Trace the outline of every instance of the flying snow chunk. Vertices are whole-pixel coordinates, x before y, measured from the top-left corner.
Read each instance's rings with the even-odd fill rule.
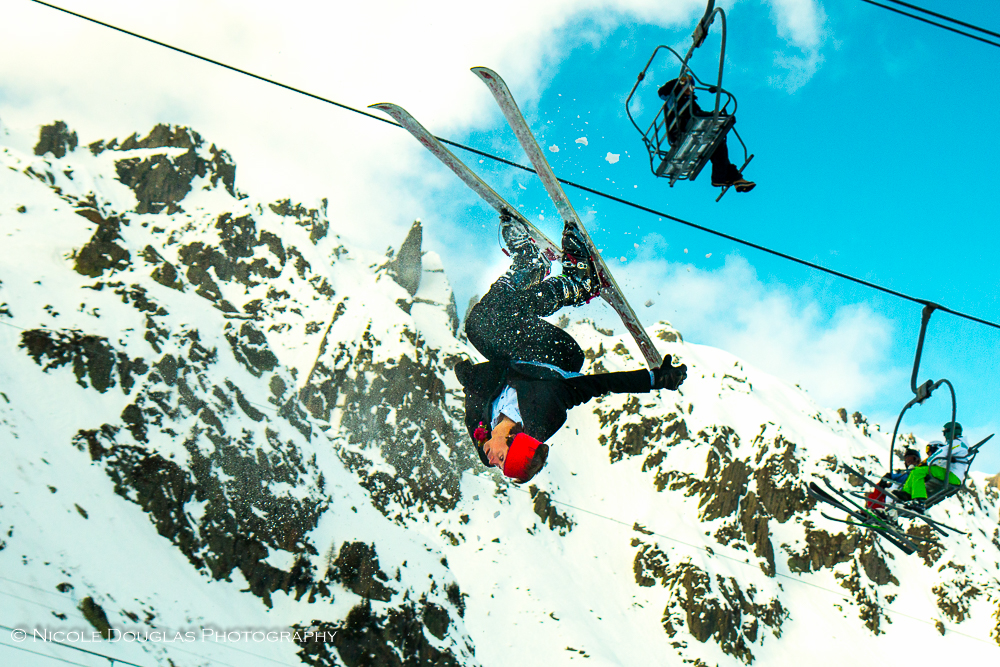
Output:
[[[584,145],[585,146],[589,145],[587,137],[580,137],[575,140],[575,143]]]
[[[559,148],[558,146],[553,144],[548,149],[549,151],[553,153],[557,153],[559,152]]]
[[[712,253],[709,253],[705,255],[706,260],[712,256]]]
[[[619,258],[622,263],[624,263],[628,260],[627,259],[625,256],[623,256]]]
[[[635,243],[633,244],[636,249],[638,249],[640,247],[638,243]]]
[[[620,156],[620,154],[615,154],[608,152],[605,159],[608,163],[613,164],[618,163]]]
[[[644,307],[650,307],[655,304],[654,303],[652,300],[647,300],[644,305],[646,306]]]

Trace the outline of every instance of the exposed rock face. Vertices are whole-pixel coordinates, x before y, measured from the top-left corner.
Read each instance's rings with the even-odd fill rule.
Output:
[[[680,639],[684,630],[700,643],[714,640],[725,653],[738,659],[745,664],[752,664],[755,659],[750,647],[763,643],[766,630],[776,638],[781,638],[781,625],[789,615],[776,598],[762,603],[757,601],[758,593],[752,585],[744,592],[735,578],[726,578],[716,575],[714,583],[710,574],[689,562],[682,562],[672,567],[666,554],[658,548],[633,537],[632,544],[640,548],[634,560],[635,582],[641,586],[653,586],[657,582],[670,592],[670,600],[663,614],[663,626],[670,639]],[[674,648],[683,649],[687,644],[682,641],[674,641]]]
[[[422,271],[422,227],[419,220],[414,222],[408,234],[396,255],[386,265],[387,272],[391,275],[394,281],[402,287],[412,296],[416,295],[419,287]]]
[[[412,603],[398,609],[391,609],[383,616],[373,613],[370,602],[366,601],[352,609],[343,624],[315,623],[310,626],[297,628],[334,637],[332,643],[308,642],[301,644],[300,657],[305,664],[323,666],[342,663],[350,667],[426,665],[430,667],[456,667],[461,664],[452,654],[440,650],[423,634],[423,628],[440,627],[440,622],[427,619],[434,616],[433,607],[425,607],[423,615]],[[332,655],[334,648],[339,661]]]
[[[356,594],[364,598],[387,602],[391,599],[394,591],[382,583],[390,580],[381,570],[374,547],[360,542],[343,544],[337,558],[331,565],[331,572],[327,575],[331,580],[339,582]]]
[[[535,513],[541,520],[543,524],[547,524],[551,530],[556,531],[563,537],[570,532],[574,526],[574,522],[568,514],[560,513],[556,507],[552,504],[550,494],[544,491],[540,491],[536,485],[529,486],[529,492],[533,501],[533,509]]]
[[[56,158],[63,158],[67,153],[76,150],[78,143],[77,133],[69,130],[64,121],[57,121],[51,125],[43,126],[40,132],[39,140],[34,149],[34,154],[40,156],[51,154]]]

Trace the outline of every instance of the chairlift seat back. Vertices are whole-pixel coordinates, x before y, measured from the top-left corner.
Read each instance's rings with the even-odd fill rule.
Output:
[[[666,141],[669,151],[663,152],[664,143],[659,145],[658,151],[661,161],[655,171],[657,176],[669,178],[672,184],[678,180],[694,180],[710,159],[718,146],[735,123],[735,116],[721,115],[691,115],[677,142],[672,146]]]

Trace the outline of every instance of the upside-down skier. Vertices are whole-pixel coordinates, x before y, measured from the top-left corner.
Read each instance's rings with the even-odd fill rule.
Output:
[[[563,330],[541,319],[566,306],[584,304],[598,295],[601,289],[594,262],[574,222],[567,222],[562,235],[562,275],[549,277],[550,263],[532,239],[524,225],[507,214],[501,214],[501,233],[513,261],[510,267],[471,310],[465,325],[468,339],[488,361],[474,365],[467,360],[456,364],[455,372],[465,391],[466,426],[484,466],[499,466],[507,477],[526,483],[545,465],[548,453],[546,442],[565,423],[568,410],[597,396],[612,393],[644,393],[656,389],[676,390],[686,377],[686,365],[673,366],[669,354],[657,369],[587,375],[579,374],[586,357],[578,343]]]

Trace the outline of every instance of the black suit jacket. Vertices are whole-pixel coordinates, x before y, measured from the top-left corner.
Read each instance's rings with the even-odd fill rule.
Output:
[[[648,370],[619,372],[564,378],[554,370],[525,363],[486,362],[474,365],[468,362],[462,362],[454,369],[465,390],[465,423],[482,461],[487,467],[491,465],[473,434],[480,423],[489,431],[492,403],[509,383],[517,393],[524,432],[542,442],[546,441],[565,423],[569,409],[606,393],[645,393],[651,390],[651,379]]]

